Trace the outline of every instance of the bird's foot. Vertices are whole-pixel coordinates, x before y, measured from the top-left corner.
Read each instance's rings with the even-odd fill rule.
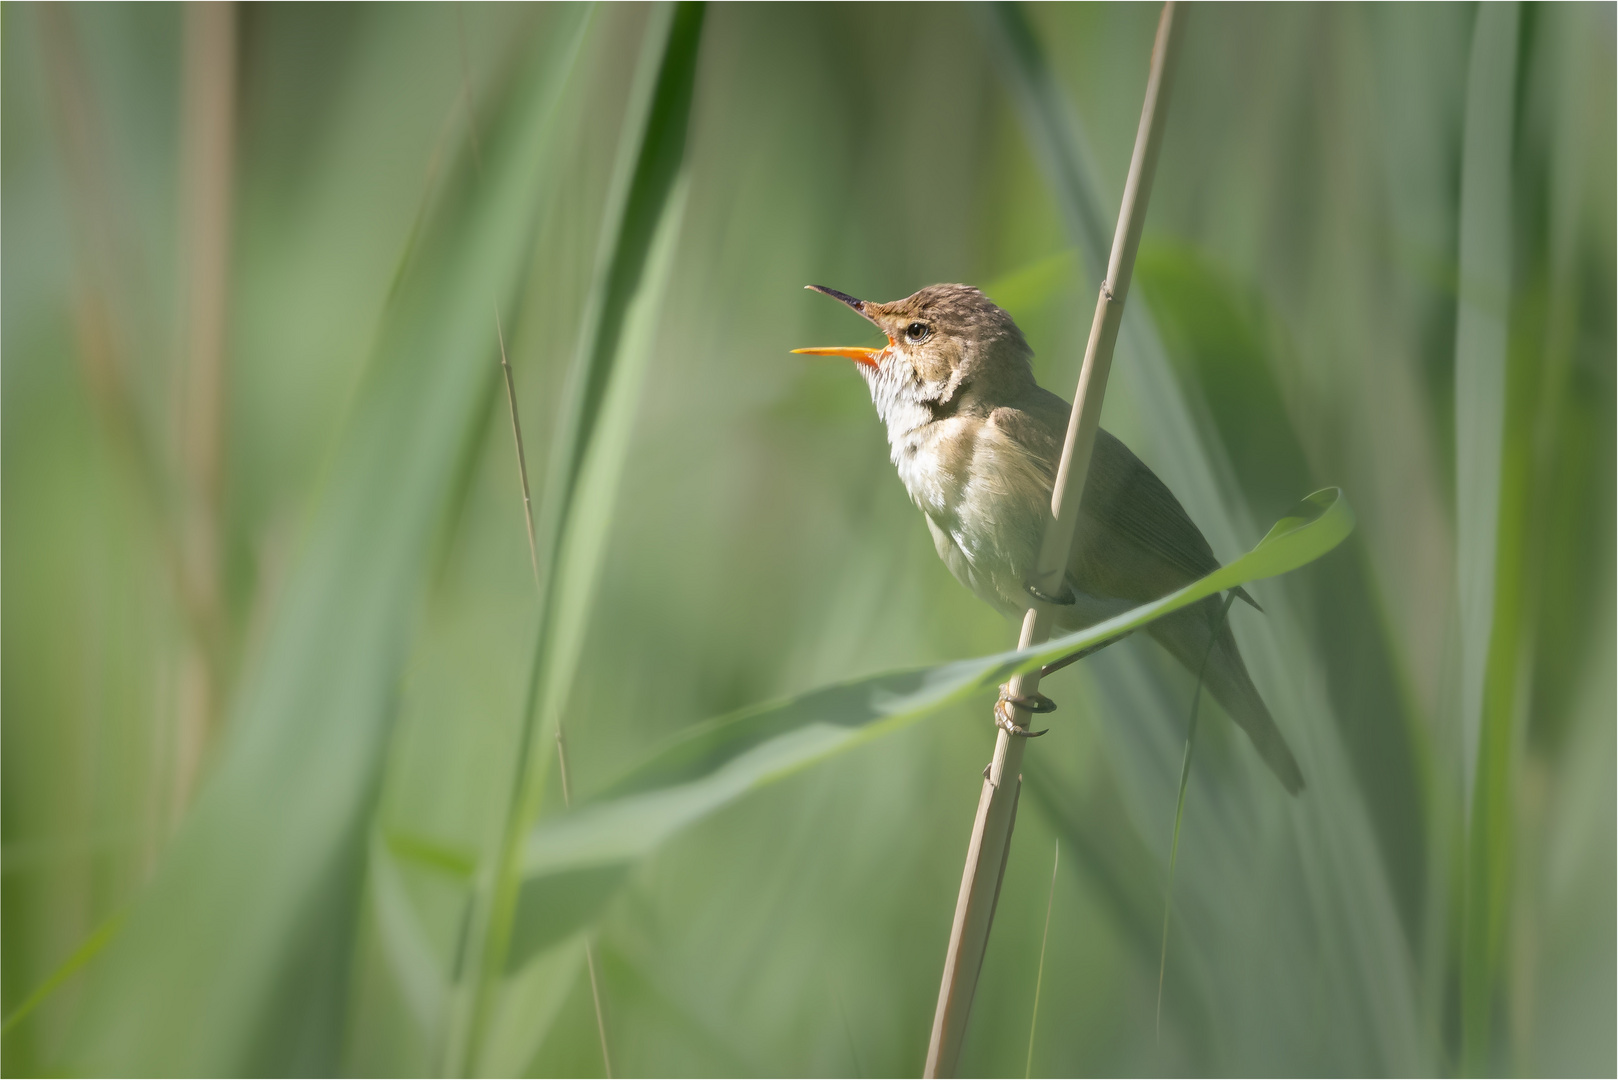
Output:
[[[1067,666],[1077,661],[1085,658],[1121,640],[1128,634],[1124,634],[1081,649],[1042,666],[1040,673],[1042,679]]]
[[[1047,593],[1032,583],[1025,583],[1025,590],[1037,600],[1047,604],[1058,606],[1073,606],[1076,602],[1076,597],[1071,587],[1064,580],[1060,594],[1054,596]]]
[[[1031,731],[1017,724],[1014,709],[1019,708],[1031,713],[1042,714],[1053,712],[1057,707],[1055,702],[1039,693],[1025,696],[1011,696],[1008,685],[1001,685],[1000,696],[995,705],[994,713],[996,726],[1017,737],[1039,737],[1050,730]]]

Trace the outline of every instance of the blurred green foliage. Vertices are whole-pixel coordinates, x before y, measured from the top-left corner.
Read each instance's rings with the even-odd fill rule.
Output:
[[[210,92],[196,7],[0,7],[0,351],[0,943],[4,1071],[600,1074],[602,1065],[583,942],[595,941],[614,1070],[628,1074],[918,1073],[990,728],[989,691],[749,792],[627,860],[607,842],[534,913],[515,902],[515,951],[488,929],[492,898],[515,887],[512,838],[566,835],[552,731],[565,721],[574,801],[604,801],[656,750],[705,719],[861,676],[1001,652],[1015,633],[950,579],[895,477],[863,386],[848,369],[786,350],[859,340],[847,314],[800,291],[810,281],[885,300],[938,280],[980,283],[1024,326],[1042,383],[1071,393],[1137,120],[1156,8],[1109,6],[550,6],[242,6],[229,26],[228,230],[205,233],[196,104]],[[1035,1073],[1613,1073],[1615,1036],[1615,89],[1612,6],[1194,8],[1105,419],[1172,487],[1227,562],[1309,489],[1340,484],[1356,506],[1359,531],[1318,565],[1253,587],[1267,614],[1236,612],[1235,633],[1311,784],[1290,800],[1221,717],[1201,727],[1180,851],[1161,1037],[1153,1033],[1159,923],[1190,678],[1132,639],[1050,681],[1063,710],[1035,748],[962,1071],[1008,1075],[1024,1068],[1053,844],[1062,846],[1032,1060]],[[542,635],[494,328],[498,306],[513,366],[554,610]],[[224,251],[222,389],[197,405],[198,244]],[[657,77],[682,49],[696,50],[690,102]],[[214,407],[221,441],[200,460],[190,426]]]

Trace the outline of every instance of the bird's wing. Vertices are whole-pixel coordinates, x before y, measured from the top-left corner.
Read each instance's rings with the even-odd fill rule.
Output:
[[[1120,441],[1104,430],[1099,429],[1087,489],[1081,509],[1084,515],[1099,518],[1104,524],[1144,548],[1184,577],[1171,587],[1186,584],[1219,568],[1220,564],[1203,535],[1166,485]],[[1234,589],[1236,596],[1257,610],[1264,610],[1240,585]],[[1093,509],[1091,491],[1096,495]]]
[[[1120,441],[1105,430],[1098,430],[1080,516],[1149,553],[1184,579],[1174,584],[1179,585],[1217,570],[1220,565],[1203,535],[1165,484]]]
[[[1066,403],[1056,396],[1036,387],[1040,397],[1016,407],[1003,406],[993,409],[988,420],[1009,438],[1024,448],[1033,460],[1045,463],[1046,471],[1053,476],[1063,443],[1068,410]]]
[[[1168,487],[1116,437],[1099,428],[1081,506],[1081,514],[1070,563],[1070,576],[1075,587],[1094,596],[1115,596],[1141,602],[1153,600],[1217,569],[1220,565],[1204,537]],[[1054,463],[1060,451],[1071,407],[1065,400],[1041,389],[1017,409],[997,408],[992,416],[998,427],[1042,458]],[[1237,589],[1239,597],[1258,607],[1243,590]]]

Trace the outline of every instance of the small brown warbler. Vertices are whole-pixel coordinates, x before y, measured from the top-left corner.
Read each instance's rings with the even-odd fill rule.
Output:
[[[1070,403],[1037,385],[1030,365],[1032,351],[1012,318],[975,287],[940,283],[888,304],[864,301],[823,286],[808,287],[841,301],[877,326],[888,338],[885,347],[801,348],[795,352],[849,357],[867,383],[879,417],[887,427],[892,460],[912,500],[921,509],[939,554],[955,577],[981,598],[1010,615],[1020,616],[1029,604],[1028,583],[1050,511],[1052,483],[1070,414]],[[1208,542],[1164,483],[1119,440],[1101,429],[1096,438],[1065,581],[1070,591],[1055,620],[1062,631],[1077,630],[1174,590],[1219,568]],[[1200,670],[1213,696],[1246,732],[1260,754],[1290,793],[1304,787],[1301,771],[1246,669],[1216,596],[1149,624],[1147,631],[1194,674]]]

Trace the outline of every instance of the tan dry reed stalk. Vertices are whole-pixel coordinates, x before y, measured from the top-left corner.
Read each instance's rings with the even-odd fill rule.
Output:
[[[217,371],[188,372],[193,361],[213,369],[223,345],[233,128],[235,37],[231,10],[187,17],[180,173],[188,187],[181,247],[189,261],[179,288],[189,301],[181,319],[189,356],[178,369],[182,384],[175,396],[183,436],[179,447],[162,447],[138,401],[131,372],[162,336],[152,324],[151,310],[126,196],[117,182],[107,130],[71,7],[40,8],[40,33],[49,102],[67,189],[73,235],[76,351],[88,397],[117,464],[127,469],[151,523],[160,562],[188,638],[175,662],[182,690],[175,713],[171,747],[164,738],[165,777],[154,813],[154,838],[166,835],[189,801],[221,696],[223,617],[219,591],[218,512],[221,379]]]
[[[517,459],[532,572],[537,591],[540,586],[534,525],[524,443],[513,376],[503,339],[503,329],[496,304],[495,317],[502,370],[507,393]],[[605,1074],[609,1079],[613,1076],[607,1039],[598,965],[593,941],[587,939],[585,947],[587,964]],[[565,740],[561,723],[558,719],[556,739],[560,777],[565,808],[571,809],[571,788],[567,764]]]
[[[234,4],[199,4],[186,9],[184,20],[184,78],[180,175],[184,193],[180,229],[183,354],[179,368],[178,527],[184,584],[196,612],[197,626],[180,659],[181,687],[173,805],[176,815],[187,803],[208,744],[217,728],[224,695],[225,643],[222,574],[223,411],[225,398],[235,123],[237,30]]]
[[[1172,0],[1163,7],[1155,41],[1139,128],[1120,209],[1107,275],[1100,290],[1054,487],[1050,521],[1044,535],[1033,584],[1048,596],[1060,596],[1115,346],[1147,206],[1166,117],[1169,86],[1183,18]],[[926,1077],[953,1076],[956,1070],[1008,854],[1021,782],[1020,767],[1027,740],[1000,730],[980,796],[952,927],[924,1073]],[[1048,639],[1053,623],[1053,608],[1036,602],[1026,610],[1018,647],[1024,649]],[[1009,697],[1029,697],[1038,692],[1040,673],[1035,671],[1011,680]],[[1030,716],[1022,709],[1015,710],[1016,724],[1026,730]]]
[[[222,421],[229,286],[234,145],[236,30],[235,8],[229,3],[187,8],[184,21],[184,77],[181,178],[185,193],[181,226],[184,352],[181,399],[181,468],[190,510],[197,520],[188,523],[189,559],[198,578],[193,586],[218,606],[219,501],[223,480]]]
[[[152,513],[161,523],[165,562],[187,618],[195,617],[185,590],[180,554],[166,516],[171,501],[170,487],[138,402],[131,391],[128,372],[136,349],[138,314],[149,306],[127,294],[142,281],[127,268],[136,264],[124,195],[115,183],[104,119],[98,105],[76,26],[76,11],[65,5],[45,5],[39,9],[41,41],[51,116],[65,181],[74,252],[74,325],[77,357],[88,396],[103,430],[134,478]]]

